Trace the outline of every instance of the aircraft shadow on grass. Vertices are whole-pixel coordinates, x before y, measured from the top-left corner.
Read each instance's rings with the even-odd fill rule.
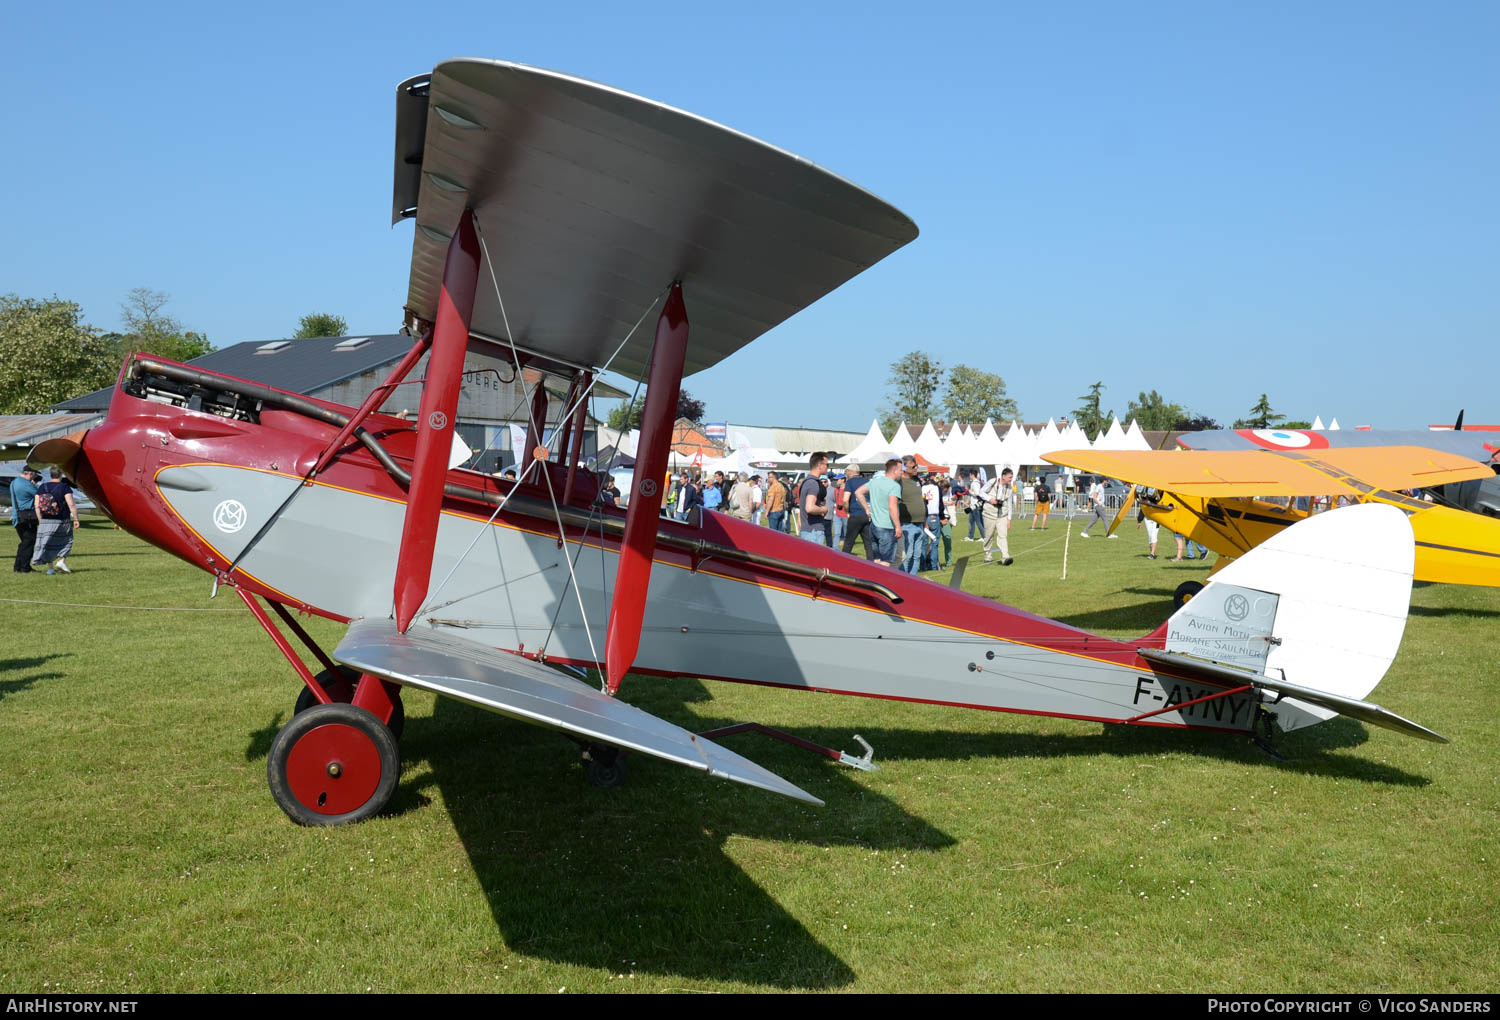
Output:
[[[1092,733],[1035,733],[889,729],[861,726],[860,733],[877,749],[879,761],[899,761],[1081,757],[1106,755],[1118,758],[1155,757],[1172,752],[1215,758],[1232,764],[1393,785],[1426,786],[1431,780],[1384,764],[1329,753],[1366,744],[1370,735],[1358,721],[1340,717],[1317,726],[1280,737],[1277,747],[1289,760],[1278,762],[1253,745],[1244,735],[1100,723],[1101,731]],[[797,735],[817,743],[838,745],[848,735],[815,729],[795,730]],[[736,745],[736,749],[756,757],[756,747]]]
[[[1069,617],[1056,617],[1061,621],[1077,626],[1089,626],[1084,621],[1105,621],[1095,625],[1103,627],[1110,627],[1111,612],[1115,614],[1114,619],[1125,619],[1123,626],[1128,627],[1144,618],[1137,615],[1148,609],[1155,609],[1156,603],[1139,603],[1133,606],[1095,613],[1079,614]],[[1412,605],[1408,609],[1408,617],[1442,617],[1471,616],[1477,618],[1500,618],[1500,610],[1469,608],[1458,606],[1445,607]],[[1170,600],[1174,594],[1174,589],[1162,587],[1129,587],[1120,589],[1120,593],[1145,596],[1163,600],[1166,604],[1160,607],[1162,621],[1171,614]],[[1413,582],[1413,590],[1432,586],[1431,582]]]
[[[22,674],[44,665],[53,659],[67,657],[72,653],[56,653],[35,657],[6,659],[0,660],[0,700],[29,689],[39,681],[63,678],[65,674],[57,672],[37,672],[27,675],[15,676],[11,674]]]
[[[819,809],[639,755],[626,759],[630,777],[624,787],[600,790],[586,784],[574,745],[553,732],[497,717],[441,698],[432,717],[409,720],[402,753],[408,763],[424,762],[433,770],[425,782],[404,783],[391,808],[400,813],[426,801],[419,788],[429,782],[438,788],[485,892],[497,927],[513,951],[562,963],[673,976],[688,980],[712,979],[783,988],[839,988],[854,982],[856,974],[732,860],[723,847],[731,837],[888,850],[933,850],[955,845],[951,837],[887,799],[852,781],[848,772],[804,751],[749,736],[736,747],[793,782],[812,789],[830,805]],[[713,724],[682,710],[680,703],[671,720],[700,730]],[[675,681],[673,692],[692,691]]]
[[[276,735],[285,723],[286,713],[277,712],[265,727],[251,732],[244,754],[245,760],[249,762],[266,759],[272,744]]]
[[[553,962],[698,980],[710,979],[789,989],[836,989],[853,983],[856,973],[740,867],[723,848],[732,837],[817,846],[862,846],[877,850],[934,851],[954,845],[954,838],[854,779],[852,773],[805,751],[750,734],[726,738],[723,743],[823,798],[828,806],[818,809],[636,754],[627,758],[628,783],[619,789],[595,789],[586,783],[575,746],[561,735],[440,698],[432,715],[409,719],[401,747],[407,775],[385,814],[399,815],[431,805],[435,787],[469,856],[498,930],[512,951]],[[1280,746],[1293,760],[1276,763],[1242,737],[1112,725],[1091,733],[995,733],[860,727],[882,762],[1088,756],[1153,758],[1174,750],[1244,765],[1377,783],[1423,785],[1429,781],[1390,766],[1333,753],[1369,740],[1361,724],[1342,718],[1287,736]],[[738,721],[695,716],[684,706],[712,698],[702,681],[652,679],[635,687],[636,703],[671,721],[699,731]],[[795,735],[832,747],[847,744],[849,732],[808,726]],[[246,758],[263,758],[283,719],[251,734]]]
[[[1056,621],[1095,632],[1128,631],[1134,636],[1140,636],[1154,630],[1172,614],[1173,588],[1153,588],[1131,587],[1122,589],[1115,593],[1149,596],[1151,600],[1113,607],[1050,617]]]
[[[1121,593],[1150,596],[1160,599],[1170,601],[1174,593],[1174,589],[1170,587],[1129,587],[1120,589]]]
[[[1500,618],[1500,610],[1469,608],[1457,606],[1451,607],[1434,607],[1413,605],[1409,610],[1409,616],[1440,618],[1461,617],[1473,617],[1477,619],[1493,619]]]

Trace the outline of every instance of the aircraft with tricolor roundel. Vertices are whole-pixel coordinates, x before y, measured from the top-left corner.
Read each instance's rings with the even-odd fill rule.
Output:
[[[267,761],[274,801],[299,824],[351,823],[382,810],[399,781],[403,688],[426,690],[560,731],[579,743],[592,782],[618,784],[626,752],[659,758],[809,802],[820,799],[718,742],[755,724],[695,734],[630,705],[629,692],[655,675],[696,677],[879,699],[1268,737],[1341,714],[1432,740],[1443,737],[1365,700],[1397,653],[1409,604],[1414,540],[1405,516],[1386,506],[1354,506],[1293,527],[1219,573],[1203,594],[1153,632],[1133,641],[1112,640],[714,512],[683,522],[660,516],[675,403],[683,376],[715,364],[917,237],[916,224],[889,203],[809,161],[693,114],[580,78],[501,61],[460,58],[398,85],[393,222],[415,221],[406,314],[412,349],[360,407],[341,406],[143,354],[124,364],[105,421],[83,434],[39,445],[32,460],[58,464],[124,528],[200,567],[247,605],[302,682],[296,713],[274,738]],[[528,457],[514,481],[450,465],[460,375],[470,348],[503,357],[530,390]],[[647,385],[629,507],[600,506],[597,477],[580,463],[587,399],[604,370],[641,377]],[[377,410],[424,358],[426,367],[415,421]],[[297,621],[305,613],[349,624],[337,648],[323,650]],[[770,731],[853,767],[873,768],[872,751],[857,756]],[[548,421],[548,386],[567,391],[562,412]]]
[[[1220,554],[1214,572],[1274,536],[1313,516],[1320,507],[1314,502],[1379,504],[1393,507],[1408,517],[1415,539],[1414,578],[1419,581],[1500,587],[1500,520],[1415,497],[1416,490],[1443,491],[1495,477],[1489,466],[1466,457],[1417,446],[1353,446],[1339,449],[1263,449],[1220,451],[1167,450],[1147,451],[1069,450],[1044,455],[1049,462],[1120,479],[1133,485],[1109,528],[1111,534],[1137,504],[1147,518]],[[1174,600],[1179,606],[1203,586],[1190,580],[1180,585]]]
[[[1290,429],[1284,428],[1208,430],[1181,434],[1176,441],[1182,448],[1200,451],[1229,451],[1246,450],[1299,451],[1317,456],[1318,451],[1333,449],[1366,449],[1374,447],[1418,447],[1472,460],[1490,466],[1492,474],[1427,489],[1444,506],[1500,518],[1500,437],[1495,426],[1465,426],[1462,410],[1452,427],[1421,429]]]

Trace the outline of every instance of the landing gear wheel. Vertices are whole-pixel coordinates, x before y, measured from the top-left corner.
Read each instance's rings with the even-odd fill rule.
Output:
[[[588,783],[593,786],[603,788],[613,788],[623,786],[626,778],[624,755],[618,748],[592,744],[586,747],[583,755]]]
[[[337,825],[361,821],[383,810],[396,788],[400,771],[399,747],[389,728],[368,711],[346,704],[335,703],[311,707],[295,715],[277,734],[268,753],[268,785],[277,804],[295,823],[310,826]]]
[[[323,670],[314,677],[336,703],[349,704],[361,674],[358,670],[342,666],[334,670]],[[399,694],[393,698],[393,709],[391,718],[386,725],[399,743],[404,730],[404,707]],[[294,706],[294,716],[321,703],[304,683]]]
[[[1174,612],[1180,609],[1205,588],[1202,583],[1195,581],[1186,581],[1179,585],[1173,595]]]

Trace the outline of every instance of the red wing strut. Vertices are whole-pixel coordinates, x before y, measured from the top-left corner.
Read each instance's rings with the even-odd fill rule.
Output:
[[[657,325],[644,404],[633,492],[627,510],[606,640],[607,687],[613,694],[637,656],[663,497],[663,485],[686,353],[689,327],[680,284],[672,285]]]
[[[471,213],[462,216],[450,241],[417,423],[417,443],[396,571],[395,602],[397,629],[404,633],[427,595],[444,485],[452,443],[463,367],[479,269],[480,248]]]

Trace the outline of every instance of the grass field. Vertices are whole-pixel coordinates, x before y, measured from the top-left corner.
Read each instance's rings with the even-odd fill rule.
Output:
[[[694,730],[751,718],[854,751],[853,733],[872,741],[881,770],[864,774],[753,735],[724,741],[828,802],[821,810],[637,756],[624,789],[588,787],[573,745],[555,734],[416,692],[407,694],[403,781],[387,816],[336,830],[297,828],[275,807],[265,786],[265,752],[297,695],[295,676],[234,597],[208,601],[209,576],[98,522],[80,533],[71,577],[0,574],[6,648],[0,655],[0,816],[7,830],[0,893],[0,987],[12,991],[950,991],[1495,991],[1500,967],[1497,691],[1495,640],[1500,591],[1418,585],[1402,653],[1373,699],[1452,738],[1444,747],[1339,719],[1284,739],[1290,763],[1276,763],[1242,739],[677,680],[628,678],[624,697]],[[1178,582],[1203,576],[1195,564],[1145,560],[1143,533],[1071,543],[1068,581],[1060,581],[1064,521],[1042,534],[1014,533],[1015,566],[970,569],[966,588],[1115,637],[1139,635],[1163,620]],[[314,620],[313,633],[332,646],[339,628]],[[41,602],[189,609],[173,613]]]

